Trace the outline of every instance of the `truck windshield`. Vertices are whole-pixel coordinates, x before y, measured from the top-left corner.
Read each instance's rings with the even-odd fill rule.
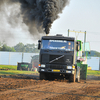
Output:
[[[74,41],[60,40],[42,40],[42,49],[56,49],[70,51],[74,51]]]

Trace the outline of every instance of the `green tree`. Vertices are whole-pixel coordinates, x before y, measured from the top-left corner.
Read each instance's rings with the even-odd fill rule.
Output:
[[[18,43],[15,47],[14,45],[14,49],[17,51],[15,52],[25,52],[25,48],[23,43]]]
[[[25,51],[28,52],[34,53],[38,53],[39,51],[37,48],[37,44],[36,46],[33,42],[33,44],[29,44],[25,45],[26,47]]]
[[[5,44],[1,47],[1,51],[9,51],[14,52],[17,51],[13,48],[15,47],[10,47]]]
[[[34,53],[38,53],[39,51],[37,48],[37,44],[36,46],[33,42],[33,44],[28,44],[24,45],[23,43],[18,43],[15,47],[14,45],[14,50],[15,48],[16,52],[23,52]]]

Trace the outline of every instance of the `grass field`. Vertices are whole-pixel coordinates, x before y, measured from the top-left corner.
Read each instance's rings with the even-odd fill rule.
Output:
[[[0,75],[10,75],[23,74],[30,74],[37,73],[39,72],[29,71],[23,71],[17,70],[17,66],[7,65],[0,65]]]
[[[0,75],[11,75],[24,74],[30,74],[37,73],[39,72],[29,71],[25,71],[13,70],[0,70]]]
[[[4,70],[2,69],[8,69],[17,70],[17,66],[11,65],[0,65],[0,69]]]
[[[87,75],[89,75],[100,76],[100,71],[91,70],[87,70]]]

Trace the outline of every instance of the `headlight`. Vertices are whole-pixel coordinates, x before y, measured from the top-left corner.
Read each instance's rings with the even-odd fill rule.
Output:
[[[41,69],[41,71],[45,71],[45,69]]]
[[[40,64],[42,65],[40,66],[44,68],[46,66],[44,64]]]
[[[72,66],[67,66],[67,69],[72,69]]]
[[[66,73],[71,73],[71,71],[66,71]]]

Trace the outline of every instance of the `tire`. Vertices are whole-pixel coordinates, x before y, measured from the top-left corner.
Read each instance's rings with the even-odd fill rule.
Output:
[[[20,67],[21,72],[22,70],[22,68]]]
[[[69,79],[69,75],[65,75],[65,79],[69,80],[67,79]]]
[[[52,74],[50,77],[50,80],[54,80],[55,78]]]
[[[45,73],[40,73],[39,78],[40,80],[44,80],[42,79],[46,80],[46,76]]]
[[[27,71],[30,71],[30,68],[27,68]]]
[[[54,80],[53,74],[49,73],[49,75],[47,72],[46,77],[46,79],[49,80]]]
[[[17,70],[20,70],[20,66],[21,66],[19,62],[17,65]]]
[[[17,70],[20,70],[19,66],[18,65]]]
[[[76,80],[76,71],[75,69],[75,73],[70,75],[69,80],[69,82],[75,82]]]
[[[30,69],[28,66],[27,71],[31,71],[31,67]]]

